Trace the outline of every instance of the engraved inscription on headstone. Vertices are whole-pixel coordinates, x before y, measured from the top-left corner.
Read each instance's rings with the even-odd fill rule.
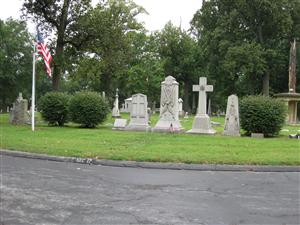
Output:
[[[183,129],[179,121],[178,108],[178,83],[173,76],[169,76],[164,79],[166,80],[162,82],[161,89],[161,93],[160,112],[160,116],[159,120],[156,125],[153,129],[153,132],[181,132]]]
[[[22,97],[22,93],[19,93],[19,95],[15,102],[13,103],[13,107],[10,113],[10,123],[15,124],[27,124],[29,120],[29,116],[27,111],[28,107],[28,101]]]
[[[142,94],[136,94],[132,96],[132,109],[130,115],[130,120],[129,124],[126,128],[126,130],[142,131],[146,131],[150,130],[150,126],[148,124],[148,109],[147,96]]]
[[[227,105],[225,121],[225,125],[223,134],[229,136],[240,136],[240,131],[239,114],[238,97],[235,95],[230,95],[228,98]]]

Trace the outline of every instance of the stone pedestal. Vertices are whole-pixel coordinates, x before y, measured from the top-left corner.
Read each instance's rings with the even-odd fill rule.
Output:
[[[199,114],[195,116],[192,128],[191,130],[187,131],[187,133],[196,134],[215,134],[216,132],[213,128],[212,130],[210,119],[208,115],[206,114]]]
[[[183,130],[179,120],[178,109],[178,83],[173,76],[169,76],[162,82],[161,89],[161,93],[160,112],[160,116],[159,120],[155,126],[152,130],[154,132],[171,132],[169,133],[178,132],[182,132]]]
[[[298,102],[300,102],[300,94],[298,93],[279,93],[281,94],[277,94],[274,96],[284,101],[286,105],[287,109],[287,112],[286,123],[292,125],[299,124],[299,118],[297,118]]]
[[[119,91],[117,87],[116,92],[116,94],[114,104],[114,106],[112,110],[112,117],[115,118],[120,118],[119,103],[118,95],[118,91]]]

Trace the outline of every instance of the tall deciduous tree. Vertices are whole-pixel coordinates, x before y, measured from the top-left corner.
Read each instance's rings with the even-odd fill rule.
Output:
[[[198,57],[197,50],[197,41],[190,36],[187,32],[169,22],[165,26],[161,32],[157,33],[158,39],[159,48],[159,52],[161,59],[165,61],[164,68],[165,74],[174,76],[183,86],[184,90],[183,94],[184,106],[184,111],[190,111],[189,103],[191,99],[191,91],[192,83],[197,81],[197,76],[198,78],[200,74],[199,66],[202,62],[201,58]]]
[[[299,10],[300,1],[296,0],[244,0],[234,1],[212,0],[204,2],[202,9],[195,14],[192,23],[196,35],[198,36],[201,49],[206,60],[206,69],[211,78],[215,80],[220,94],[222,89],[224,95],[240,92],[246,94],[260,90],[264,95],[269,95],[270,83],[270,79],[278,79],[286,66],[289,45],[289,41],[296,35],[300,36],[299,31],[299,15],[295,12]],[[260,81],[261,85],[256,82]]]
[[[26,24],[16,20],[10,19],[6,21],[0,20],[0,87],[0,91],[1,95],[0,100],[0,108],[5,110],[5,107],[10,105],[17,98],[18,92],[22,92],[24,97],[29,97],[31,89],[31,79],[32,57],[32,45],[31,41],[32,39],[26,28]]]
[[[89,80],[90,82],[89,87],[100,91],[105,91],[108,95],[112,95],[114,93],[114,89],[121,86],[128,72],[132,58],[134,58],[132,47],[131,33],[142,32],[143,26],[137,22],[136,17],[139,13],[145,12],[143,8],[137,5],[132,1],[124,0],[112,0],[100,3],[94,8],[88,11],[86,15],[82,17],[78,24],[74,25],[78,31],[73,37],[73,40],[88,40],[76,48],[81,50],[74,53],[73,49],[68,49],[69,53],[75,58],[73,62],[79,59],[79,64],[74,69],[71,74],[71,79],[75,80],[80,77],[83,75],[78,74],[82,68],[89,64]]]
[[[59,83],[65,69],[64,61],[65,61],[64,55],[64,51],[67,44],[70,43],[78,44],[72,38],[77,31],[72,29],[78,21],[86,12],[90,8],[90,4],[91,0],[25,0],[23,7],[23,12],[25,16],[29,18],[32,17],[35,23],[41,26],[41,28],[49,34],[55,33],[55,37],[53,41],[52,45],[54,49],[54,54],[53,75],[52,82],[53,90],[59,90]]]
[[[142,93],[148,95],[148,101],[153,108],[154,104],[159,102],[160,98],[160,93],[161,83],[165,76],[163,67],[164,63],[159,54],[158,48],[159,48],[155,39],[155,36],[151,35],[148,35],[143,32],[138,33],[136,32],[130,34],[131,49],[132,59],[131,58],[128,74],[125,78],[124,87],[126,87],[126,97],[136,93]]]

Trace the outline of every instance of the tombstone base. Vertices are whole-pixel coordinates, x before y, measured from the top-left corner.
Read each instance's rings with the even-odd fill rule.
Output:
[[[223,134],[225,136],[233,136],[240,137],[241,136],[239,132],[233,131],[224,131]]]
[[[152,130],[152,132],[169,133],[180,133],[184,131],[184,130],[181,126],[179,121],[170,121],[160,120]]]
[[[216,131],[215,130],[211,128],[211,124],[210,119],[208,115],[196,115],[195,119],[194,120],[192,129],[186,132],[186,133],[193,134],[212,134],[212,135],[216,133]]]
[[[264,134],[262,133],[251,133],[251,137],[254,138],[264,138]]]
[[[151,131],[151,127],[148,125],[140,125],[134,124],[130,124],[124,128],[126,129],[124,130],[129,131],[147,131],[145,132]]]

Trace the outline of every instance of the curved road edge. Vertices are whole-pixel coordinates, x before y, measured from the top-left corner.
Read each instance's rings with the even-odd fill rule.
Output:
[[[234,171],[241,172],[245,171],[260,172],[300,172],[300,166],[279,166],[257,165],[237,165],[215,164],[196,164],[174,163],[146,162],[127,161],[105,160],[101,159],[85,158],[67,157],[55,156],[40,154],[17,151],[11,150],[0,149],[0,156],[4,155],[18,157],[34,159],[54,161],[61,162],[66,162],[105,166],[122,167],[140,168],[151,169],[158,169],[181,170],[209,171],[228,171],[232,172]]]

